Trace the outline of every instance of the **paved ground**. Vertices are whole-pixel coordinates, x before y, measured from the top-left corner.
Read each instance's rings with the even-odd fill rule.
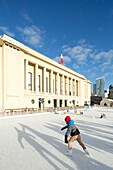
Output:
[[[0,170],[61,170],[113,170],[113,110],[107,109],[108,110],[100,109],[94,109],[89,111],[85,110],[83,111],[84,115],[78,115],[80,114],[75,115],[70,112],[68,113],[75,121],[79,129],[80,129],[83,142],[85,143],[91,155],[90,158],[86,156],[77,142],[73,142],[73,156],[69,157],[64,154],[66,149],[67,149],[67,145],[63,142],[64,140],[63,135],[64,137],[65,131],[60,130],[63,125],[64,127],[64,119],[65,115],[50,113],[52,114],[39,114],[17,116],[7,117],[1,117],[0,120]],[[101,119],[99,118],[101,113],[106,113],[106,119]]]

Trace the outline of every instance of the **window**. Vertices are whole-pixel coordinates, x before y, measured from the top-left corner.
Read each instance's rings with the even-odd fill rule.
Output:
[[[52,101],[48,100],[48,104],[52,103],[50,102]]]
[[[26,89],[26,60],[24,60],[24,89]]]
[[[76,96],[78,96],[78,81],[76,81]]]
[[[71,79],[69,79],[69,94],[71,97]]]
[[[32,98],[31,103],[34,104],[35,102],[34,98],[33,100]]]
[[[38,75],[38,87],[40,93],[41,91],[41,82],[40,75]]]
[[[75,80],[73,80],[73,96],[75,96]]]
[[[31,90],[32,90],[32,73],[30,72],[28,72],[28,89]]]
[[[48,78],[46,76],[46,92],[48,92]]]
[[[54,79],[53,82],[53,94],[55,92],[54,87]]]

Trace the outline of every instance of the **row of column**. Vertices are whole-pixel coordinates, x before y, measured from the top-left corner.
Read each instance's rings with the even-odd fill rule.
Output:
[[[79,96],[80,92],[80,81],[77,81],[73,79],[63,75],[64,74],[60,75],[59,73],[56,73],[56,76],[53,72],[53,70],[50,71],[49,82],[50,80],[49,86],[51,87],[47,87],[50,89],[49,93],[53,94],[62,95]],[[34,91],[39,94],[39,90],[38,69],[38,64],[35,64],[34,67],[34,80],[35,78],[34,85]],[[25,89],[28,90],[28,60],[25,60]],[[43,82],[42,82],[44,86],[43,87],[43,92],[46,93],[46,67],[44,67],[42,73],[42,75],[43,79],[42,77]],[[54,83],[53,85],[53,81],[54,79]]]

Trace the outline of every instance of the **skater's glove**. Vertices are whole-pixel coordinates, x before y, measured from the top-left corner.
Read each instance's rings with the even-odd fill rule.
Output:
[[[66,128],[64,127],[62,128],[60,129],[63,130]]]
[[[63,130],[67,128],[67,126],[64,126],[64,127],[60,129]]]
[[[68,137],[69,136],[65,135],[65,143],[68,143]]]

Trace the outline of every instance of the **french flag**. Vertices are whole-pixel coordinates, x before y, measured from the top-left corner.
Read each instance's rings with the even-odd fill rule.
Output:
[[[61,52],[60,60],[60,64],[63,64],[64,63],[64,59],[62,54]]]

